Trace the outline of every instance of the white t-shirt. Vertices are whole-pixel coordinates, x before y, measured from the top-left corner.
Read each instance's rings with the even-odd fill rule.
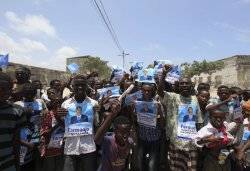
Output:
[[[90,134],[82,135],[75,136],[77,135],[72,136],[69,134],[65,134],[65,139],[64,154],[67,155],[74,155],[87,154],[96,151],[96,146],[94,140],[94,133]],[[72,111],[72,109],[74,109],[78,106],[80,106],[87,103],[88,104],[92,107],[98,105],[98,102],[88,97],[86,97],[86,99],[81,103],[77,103],[75,99],[73,98],[71,98],[67,100],[62,104],[62,108],[69,110],[67,111]],[[92,127],[93,127],[94,123],[95,118],[96,120],[97,114],[92,108],[93,112],[92,111],[93,115],[92,118],[90,118],[88,115],[87,118],[89,123],[91,119]],[[67,129],[67,123],[66,122],[70,122],[70,120],[68,119],[66,119],[70,114],[69,112],[65,118],[65,129]]]

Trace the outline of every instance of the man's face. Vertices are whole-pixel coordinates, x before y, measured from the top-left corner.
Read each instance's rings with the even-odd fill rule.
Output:
[[[42,85],[40,81],[34,81],[33,84],[34,85],[36,89],[42,89]]]
[[[216,128],[221,128],[223,125],[224,120],[225,122],[225,114],[227,114],[221,111],[212,111],[210,114],[210,121],[213,127],[214,126]]]
[[[143,106],[144,107],[144,111],[147,112],[148,111],[148,107],[145,103]]]
[[[50,87],[56,90],[60,90],[61,86],[61,82],[59,81],[55,81],[52,87]]]
[[[153,90],[154,92],[153,87],[154,86],[148,85],[143,85],[142,88],[143,98],[146,100],[151,99],[153,95]]]
[[[199,104],[204,105],[206,105],[207,104],[209,99],[210,99],[210,93],[207,91],[203,91],[205,90],[201,91],[197,97]]]
[[[187,96],[191,95],[191,89],[192,83],[191,85],[191,80],[187,78],[182,78],[181,80],[180,78],[179,85],[180,94],[183,96]]]
[[[77,95],[85,95],[86,93],[87,88],[87,84],[85,80],[81,79],[77,79],[75,80],[74,81],[72,85],[73,89],[73,90],[76,96]]]
[[[129,125],[121,124],[123,125],[117,125],[119,126],[115,129],[114,133],[115,131],[115,136],[116,142],[118,145],[123,146],[128,142],[128,138],[130,134],[130,129]]]
[[[29,77],[28,75],[24,70],[20,69],[18,70],[16,70],[15,73],[16,79],[19,81],[28,81]]]
[[[191,115],[193,114],[193,110],[190,106],[190,108],[188,108],[188,112],[190,116]]]
[[[225,100],[229,98],[230,96],[229,90],[226,88],[222,88],[218,90],[217,95],[219,96],[220,100],[224,101]]]

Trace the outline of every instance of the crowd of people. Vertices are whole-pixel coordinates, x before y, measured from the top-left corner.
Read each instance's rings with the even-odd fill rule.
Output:
[[[66,83],[59,80],[51,80],[49,87],[44,89],[40,80],[30,80],[31,74],[29,68],[21,67],[16,69],[14,79],[4,72],[0,70],[0,171],[63,171],[122,171],[126,170],[139,171],[159,171],[163,170],[180,171],[243,171],[250,170],[250,126],[250,90],[243,90],[238,87],[229,87],[221,84],[217,89],[217,97],[210,97],[210,84],[201,82],[196,88],[189,77],[182,76],[172,84],[166,81],[166,77],[173,66],[166,64],[162,69],[161,75],[155,75],[154,82],[138,81],[134,75],[125,72],[122,78],[115,82],[101,80],[97,71],[90,74],[73,74]],[[118,92],[114,93],[118,87]]]

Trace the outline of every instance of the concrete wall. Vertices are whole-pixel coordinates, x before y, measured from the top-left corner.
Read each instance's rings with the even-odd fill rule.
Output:
[[[41,81],[43,85],[49,85],[50,81],[54,79],[58,79],[62,81],[66,81],[69,77],[69,73],[68,75],[65,71],[53,70],[50,69],[37,67],[24,65],[15,63],[10,63],[6,71],[14,80],[15,78],[15,69],[21,66],[24,66],[30,69],[31,71],[31,80],[35,80],[37,79]]]
[[[213,73],[211,75],[203,73],[198,76],[199,75],[194,76],[192,79],[196,85],[197,86],[200,82],[210,83],[212,92],[216,91],[217,87],[220,85],[226,85],[230,87],[235,86],[241,87],[241,88],[245,89],[250,88],[250,56],[244,55],[246,56],[241,56],[237,55],[229,58],[226,58],[221,60],[219,60],[224,62],[224,68]]]

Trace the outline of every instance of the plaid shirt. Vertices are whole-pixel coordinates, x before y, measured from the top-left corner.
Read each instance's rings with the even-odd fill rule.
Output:
[[[51,111],[45,116],[44,117],[42,121],[42,124],[40,132],[41,136],[41,141],[40,145],[41,155],[43,157],[58,156],[63,154],[63,148],[48,148],[48,145],[50,141],[50,137],[51,138],[49,134],[52,129],[52,119],[55,118],[55,113],[52,111]]]

